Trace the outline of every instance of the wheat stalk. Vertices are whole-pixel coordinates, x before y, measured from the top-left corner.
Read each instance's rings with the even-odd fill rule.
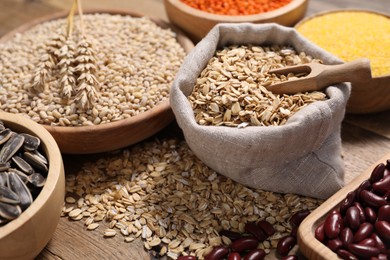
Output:
[[[34,90],[42,92],[47,88],[47,81],[52,75],[54,68],[58,68],[59,72],[57,76],[57,82],[60,88],[60,94],[62,98],[70,100],[73,96],[79,107],[84,110],[92,107],[98,99],[98,89],[100,84],[96,76],[97,70],[97,64],[94,50],[93,50],[91,41],[85,35],[81,0],[74,0],[73,4],[68,16],[66,34],[58,33],[46,43],[44,52],[41,56],[32,77],[31,86]],[[76,45],[72,37],[73,27],[74,27],[73,20],[76,6],[80,16],[80,29],[81,35],[80,39]]]
[[[57,65],[60,69],[59,73],[60,77],[59,81],[60,87],[60,93],[63,98],[70,99],[74,92],[74,87],[76,83],[75,74],[74,76],[75,71],[74,67],[75,55],[75,46],[74,42],[70,39],[68,39],[59,51],[59,61]]]
[[[52,38],[47,42],[45,43],[45,47],[44,52],[39,58],[38,63],[34,71],[33,76],[31,80],[31,88],[37,91],[42,92],[47,89],[47,84],[48,80],[52,73],[52,71],[55,67],[58,60],[57,54],[58,52],[58,48],[60,48],[65,40],[65,36],[59,33]]]
[[[76,8],[76,0],[73,3],[72,7],[67,18],[68,23],[67,24],[67,31],[66,40],[59,50],[58,54],[59,60],[58,64],[57,64],[60,69],[59,75],[60,75],[59,83],[60,87],[60,93],[61,97],[69,100],[72,96],[74,92],[74,87],[76,83],[74,64],[75,62],[75,46],[74,42],[72,38],[73,24],[74,13]]]
[[[92,45],[90,41],[89,42],[85,36],[79,42],[77,46],[76,57],[76,63],[78,64],[75,70],[78,75],[77,80],[76,95],[75,100],[78,104],[81,109],[87,109],[93,106],[98,98],[98,94],[99,82],[97,79],[96,74],[97,68],[95,54],[92,48]]]
[[[31,79],[31,83],[30,88],[39,92],[43,92],[46,88],[46,83],[51,73],[51,70],[54,65],[54,62],[52,58],[48,53],[43,53],[40,57],[37,65],[34,70],[33,75]]]
[[[85,35],[83,18],[83,14],[80,0],[76,0],[78,5],[78,10],[80,18],[80,29],[82,37],[81,38],[77,45],[76,58],[75,60],[78,65],[74,68],[78,75],[75,100],[80,108],[85,110],[92,107],[96,102],[98,98],[98,89],[100,84],[96,76],[97,69],[97,65],[95,53],[92,47],[91,41],[87,39]]]
[[[67,33],[65,36],[62,32],[57,33],[50,39],[45,43],[44,52],[38,59],[38,63],[34,71],[31,81],[31,88],[39,92],[42,92],[47,89],[47,83],[49,78],[52,74],[52,70],[59,64],[64,57],[70,55],[64,55],[65,49],[69,49],[69,47],[66,47],[68,38],[69,38],[72,32],[73,24],[73,18],[77,0],[75,0],[68,16],[68,24]],[[67,73],[61,73],[61,86],[63,81],[67,83],[69,75],[64,75],[67,80],[63,80],[63,74],[69,74]],[[63,63],[68,64],[65,60]]]

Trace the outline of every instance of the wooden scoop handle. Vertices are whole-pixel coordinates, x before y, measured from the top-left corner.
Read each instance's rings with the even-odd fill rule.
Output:
[[[273,84],[266,87],[269,90],[277,94],[293,94],[301,92],[321,90],[326,87],[337,83],[346,82],[358,83],[371,81],[371,74],[370,61],[365,58],[361,58],[354,61],[335,65],[326,65],[319,63],[309,63],[301,65],[272,70],[269,72],[280,74],[295,73],[293,74],[304,73],[308,73],[307,76],[295,78]],[[359,86],[364,86],[364,84],[359,84]]]
[[[341,64],[333,65],[329,65],[313,66],[312,71],[309,76],[313,76],[316,78],[318,87],[320,88],[328,86],[334,84],[344,82],[357,82],[366,81],[372,78],[371,73],[370,62],[367,58],[362,58],[353,61]]]

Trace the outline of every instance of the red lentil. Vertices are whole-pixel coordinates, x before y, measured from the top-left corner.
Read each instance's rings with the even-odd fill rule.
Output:
[[[214,14],[239,16],[240,15],[250,15],[262,13],[272,11],[286,5],[293,0],[179,0],[182,2],[196,9]]]

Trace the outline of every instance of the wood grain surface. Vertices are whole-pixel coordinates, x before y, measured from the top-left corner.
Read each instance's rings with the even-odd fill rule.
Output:
[[[61,218],[54,236],[44,250],[40,254],[37,259],[153,259],[143,248],[142,242],[138,240],[126,244],[120,235],[113,238],[104,239],[101,233],[103,228],[99,231],[91,232],[86,231],[82,222],[72,222],[65,218]],[[348,183],[383,156],[390,153],[390,111],[366,115],[347,115],[342,125],[342,146],[346,172],[344,180]],[[0,0],[0,36],[22,24],[35,18],[62,10],[67,10],[71,4],[71,0]],[[162,0],[83,0],[83,8],[125,8],[137,12],[167,20]],[[363,0],[310,0],[307,16],[322,11],[345,8],[365,8],[390,13],[390,4],[385,0],[373,0],[369,1]],[[67,155],[63,157],[66,170],[66,174],[75,174],[83,162],[105,156],[105,154],[74,156]],[[174,123],[168,127],[162,134],[181,134]],[[270,255],[267,259],[274,259],[275,255]]]

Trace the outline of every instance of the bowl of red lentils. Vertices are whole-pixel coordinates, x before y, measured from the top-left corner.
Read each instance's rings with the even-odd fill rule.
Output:
[[[0,67],[1,83],[0,95],[1,111],[23,115],[44,126],[55,139],[62,153],[75,154],[87,154],[111,151],[137,143],[153,135],[171,123],[174,119],[168,100],[171,84],[187,52],[193,47],[193,43],[181,32],[163,21],[125,10],[88,10],[81,16],[75,14],[70,27],[68,13],[62,12],[43,17],[25,24],[0,38]]]
[[[305,16],[307,8],[308,0],[275,0],[257,1],[235,0],[224,1],[214,0],[164,0],[164,4],[167,15],[171,23],[183,30],[192,40],[196,42],[200,40],[218,23],[238,23],[242,22],[259,23],[268,23],[273,22],[287,26],[292,26]]]
[[[360,114],[364,114],[380,112],[390,109],[390,19],[390,15],[383,13],[366,10],[334,10],[316,14],[306,18],[299,22],[295,27],[299,33],[315,44],[341,59],[347,62],[361,58],[367,58],[370,60],[372,77],[362,82],[352,82],[352,89],[351,96],[348,102],[346,111],[349,113]]]

